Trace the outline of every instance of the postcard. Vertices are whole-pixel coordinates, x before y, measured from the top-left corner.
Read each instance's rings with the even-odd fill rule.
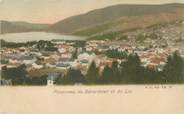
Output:
[[[153,1],[149,0],[57,0],[0,0],[0,83],[0,114],[148,114],[184,114],[184,12],[184,0],[157,0]]]

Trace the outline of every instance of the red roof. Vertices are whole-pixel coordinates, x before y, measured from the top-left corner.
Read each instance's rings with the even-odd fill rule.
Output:
[[[42,69],[32,69],[28,71],[29,76],[34,77],[38,76],[38,77],[46,75],[49,73],[66,73],[66,70],[59,69],[55,68],[44,68]]]
[[[164,58],[154,57],[155,58],[151,58],[150,62],[158,65],[162,62],[165,62],[165,59]]]

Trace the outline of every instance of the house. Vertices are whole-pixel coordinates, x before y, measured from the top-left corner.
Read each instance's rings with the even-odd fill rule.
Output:
[[[26,65],[30,65],[34,63],[35,61],[36,63],[36,58],[29,56],[23,56],[25,57],[21,57],[22,62]]]
[[[88,65],[86,64],[78,64],[76,68],[77,69],[79,69],[82,73],[83,74],[85,75],[86,74],[88,69]]]
[[[107,66],[111,67],[112,65],[113,60],[107,59],[105,60],[100,62],[100,67],[103,66]]]
[[[23,60],[23,64],[28,65],[32,65],[35,61],[36,63],[36,59],[33,59],[29,60]]]
[[[62,69],[66,70],[70,68],[70,64],[66,62],[59,62],[56,64],[56,68],[61,69]]]
[[[164,65],[165,67],[166,63],[162,62],[157,66],[157,70],[159,71],[163,71],[164,69]]]
[[[56,65],[54,64],[47,63],[45,64],[46,68],[56,68]]]
[[[48,73],[47,82],[47,86],[53,86],[55,84],[55,80],[58,78],[59,74],[60,73]]]
[[[39,52],[32,52],[31,50],[30,55],[36,57],[42,56],[43,55]]]
[[[90,63],[92,61],[96,59],[96,55],[93,53],[94,54],[83,53],[78,55],[78,60],[82,62],[87,61]]]
[[[51,55],[55,55],[57,53],[55,52],[47,51],[43,51],[41,53],[43,58],[44,57],[49,57]]]
[[[61,53],[60,59],[65,59],[63,58],[67,59],[71,59],[72,58],[72,54],[70,53],[63,53],[62,55]]]
[[[88,52],[90,52],[94,49],[92,47],[86,46],[86,51]]]
[[[79,62],[76,60],[72,61],[70,61],[68,62],[72,68],[76,68],[78,66]]]
[[[47,64],[48,63],[53,65],[56,64],[57,60],[56,59],[52,57],[47,57],[49,58],[44,59],[43,64]]]
[[[62,53],[66,53],[67,52],[66,48],[60,48],[59,47],[58,52],[62,54]]]
[[[53,86],[54,85],[54,81],[52,77],[48,79],[47,77],[47,86]]]
[[[62,74],[66,74],[67,71],[62,69],[54,68],[45,68],[37,69],[31,68],[33,69],[27,70],[29,78],[30,77],[39,77],[47,75],[50,73],[55,73]]]
[[[19,50],[21,52],[23,52],[27,49],[24,47],[20,47]]]
[[[69,51],[70,53],[75,51],[77,49],[72,46],[71,45],[68,49],[68,53]]]
[[[60,56],[56,54],[54,55],[50,55],[51,58],[53,58],[58,61],[60,57]]]
[[[9,64],[11,63],[5,65],[6,68],[17,68],[23,64],[18,63],[16,64]]]
[[[33,62],[32,67],[36,69],[40,69],[43,68],[43,65],[39,65],[35,63],[34,64]]]
[[[19,61],[15,59],[9,59],[9,63],[11,64],[15,64],[19,63]]]

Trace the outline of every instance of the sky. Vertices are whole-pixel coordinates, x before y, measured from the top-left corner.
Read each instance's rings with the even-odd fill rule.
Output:
[[[54,23],[56,22],[64,19],[71,16],[80,14],[85,13],[91,10],[97,9],[113,5],[120,4],[155,4],[174,3],[184,3],[184,0],[0,0],[0,20],[15,21],[23,21],[35,23]]]

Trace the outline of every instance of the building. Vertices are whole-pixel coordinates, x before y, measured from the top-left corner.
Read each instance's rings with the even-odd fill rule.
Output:
[[[59,74],[57,73],[48,73],[47,82],[47,86],[53,86],[55,84],[55,80],[58,78]]]

